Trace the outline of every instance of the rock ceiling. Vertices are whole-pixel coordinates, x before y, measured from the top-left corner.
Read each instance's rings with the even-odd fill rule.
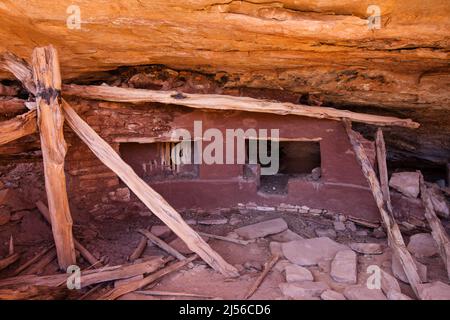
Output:
[[[408,116],[423,123],[423,127],[414,133],[393,130],[387,134],[388,144],[400,151],[436,162],[446,162],[450,157],[450,126],[448,112],[450,105],[450,68],[448,59],[450,32],[450,5],[448,0],[339,0],[252,0],[248,1],[212,0],[115,0],[2,0],[0,4],[0,52],[8,50],[28,59],[34,46],[52,43],[59,51],[63,76],[67,81],[94,72],[130,65],[161,64],[172,68],[227,75],[227,86],[281,89],[309,95],[316,95],[327,105],[373,112]],[[381,12],[381,29],[370,30],[367,25],[367,7],[372,4],[378,5]],[[74,3],[80,7],[81,29],[69,29],[66,22],[72,12],[67,8]],[[10,77],[4,73],[0,73],[0,78]]]

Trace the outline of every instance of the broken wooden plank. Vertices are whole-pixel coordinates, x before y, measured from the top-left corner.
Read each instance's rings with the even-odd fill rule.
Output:
[[[141,290],[139,291],[135,291],[136,294],[146,295],[157,296],[163,296],[184,297],[203,298],[206,299],[215,299],[216,297],[206,295],[190,293],[182,292],[159,291],[154,290]]]
[[[256,280],[249,289],[243,299],[246,300],[251,297],[261,284],[269,272],[277,262],[279,259],[279,255],[274,255],[276,256],[272,256],[270,260],[265,263],[264,268],[264,269],[261,274],[260,274]]]
[[[411,128],[418,128],[420,125],[410,119],[403,119],[392,117],[365,114],[325,107],[309,106],[283,102],[275,102],[245,97],[240,97],[212,94],[192,94],[180,93],[173,91],[160,91],[141,89],[114,87],[102,85],[103,86],[84,86],[72,84],[63,86],[63,91],[65,95],[77,96],[89,99],[93,99],[117,102],[139,103],[142,102],[155,102],[169,104],[181,105],[192,108],[201,109],[230,110],[269,113],[283,115],[295,115],[323,119],[339,120],[346,119],[356,122],[366,123],[381,126],[397,126]]]
[[[23,85],[31,94],[36,95],[36,88],[35,83],[32,76],[32,70],[28,63],[24,60],[9,52],[5,52],[0,57],[0,68],[10,72],[19,80],[20,80]]]
[[[450,280],[450,241],[446,231],[443,226],[435,211],[428,188],[425,184],[424,179],[422,174],[419,170],[420,177],[420,187],[421,197],[425,210],[425,216],[431,228],[431,232],[432,236],[436,243],[439,250],[439,253],[444,262],[445,266],[447,270],[447,274]]]
[[[54,250],[50,250],[39,259],[38,261],[22,272],[25,275],[30,275],[34,274],[38,275],[42,273],[48,265],[54,261],[57,257],[56,251]]]
[[[20,258],[20,254],[16,253],[13,254],[8,256],[2,259],[0,259],[0,270],[2,270],[6,268],[15,262]]]
[[[128,261],[130,261],[132,262],[139,258],[142,254],[147,246],[147,238],[143,236],[142,236],[137,246],[130,256],[128,257]]]
[[[64,117],[60,103],[61,79],[57,52],[53,46],[47,46],[48,47],[35,48],[32,57],[32,62],[33,78],[35,82],[36,90],[36,101],[38,108],[38,122],[40,131],[41,147],[44,164],[45,184],[47,195],[52,229],[60,268],[66,270],[70,265],[74,265],[76,261],[75,251],[72,232],[72,221],[68,201],[64,168],[64,159],[67,151],[67,147],[63,133]]]
[[[388,213],[385,204],[379,181],[373,168],[366,154],[364,149],[353,130],[349,121],[343,121],[347,133],[351,144],[354,150],[356,157],[362,168],[363,173],[367,180],[379,211],[388,236],[389,246],[392,248],[393,254],[397,256],[405,272],[407,278],[413,290],[419,299],[420,297],[418,286],[421,282],[416,265],[410,253],[406,248],[402,235],[399,228],[392,215]]]
[[[185,242],[189,249],[196,253],[207,263],[214,269],[227,276],[238,276],[237,270],[229,264],[206,243],[183,219],[175,209],[144,181],[139,177],[129,165],[125,163],[110,145],[105,141],[84,121],[80,118],[67,102],[63,100],[63,105],[66,121],[73,130],[87,145],[98,158],[108,167],[119,176],[122,181],[127,185],[146,206],[157,216],[179,237]]]
[[[120,265],[85,271],[81,271],[81,287],[84,288],[98,283],[133,277],[133,276],[152,273],[159,269],[166,264],[169,259],[161,257],[157,257],[146,261],[134,264]],[[13,285],[32,285],[56,287],[64,283],[70,275],[66,274],[55,274],[51,275],[40,276],[34,275],[26,275],[13,277],[0,280],[0,287],[9,287]]]
[[[96,268],[101,268],[102,264],[93,254],[89,252],[89,250],[82,245],[77,239],[73,238],[74,245],[75,249],[79,251],[83,258]],[[50,213],[47,207],[43,202],[39,200],[39,201],[35,203],[35,204],[39,211],[48,223],[51,225]]]
[[[392,215],[393,211],[391,203],[390,193],[389,186],[388,173],[386,159],[386,150],[385,143],[383,135],[383,132],[379,127],[376,133],[376,151],[378,167],[380,179],[380,185],[384,200],[386,204],[387,208]]]
[[[124,284],[123,285],[113,289],[105,294],[98,299],[100,300],[115,300],[123,295],[143,288],[155,281],[170,273],[178,270],[198,258],[198,254],[195,254],[190,257],[172,264],[144,278],[145,279],[138,280]]]
[[[36,116],[36,111],[33,110],[17,116],[12,119],[0,122],[0,145],[2,145],[25,136],[35,133],[37,131]]]
[[[26,269],[32,265],[33,265],[36,263],[55,246],[54,245],[53,243],[52,245],[44,249],[38,253],[32,258],[22,265],[17,268],[13,273],[12,276],[14,276],[18,275]]]
[[[138,232],[145,236],[153,243],[160,248],[173,256],[179,260],[183,260],[187,258],[179,252],[168,244],[153,234],[149,231],[144,229],[139,229]]]
[[[229,242],[241,245],[246,245],[253,242],[254,241],[249,241],[245,240],[235,239],[228,237],[211,234],[202,232],[197,232],[202,236],[203,236],[215,239]]]

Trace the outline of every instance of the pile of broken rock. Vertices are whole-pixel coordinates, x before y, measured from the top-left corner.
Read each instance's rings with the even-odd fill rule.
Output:
[[[403,293],[400,284],[405,287],[408,281],[399,262],[391,256],[389,268],[384,262],[379,266],[375,264],[365,270],[361,270],[363,266],[360,260],[364,257],[370,260],[370,256],[385,254],[391,255],[386,243],[360,243],[352,242],[345,244],[336,242],[328,237],[319,237],[306,239],[290,230],[286,222],[281,218],[277,218],[242,227],[234,230],[240,237],[248,240],[266,237],[271,237],[270,250],[273,255],[278,255],[281,259],[273,268],[284,273],[286,282],[280,283],[279,288],[286,299],[305,300],[411,300],[411,297]],[[424,283],[421,288],[421,299],[444,300],[450,300],[450,286],[442,282],[438,281],[427,283],[427,266],[418,263],[420,275]],[[415,257],[431,256],[437,254],[437,249],[429,234],[417,234],[411,238],[408,248]],[[412,290],[408,290],[408,294],[413,296]]]

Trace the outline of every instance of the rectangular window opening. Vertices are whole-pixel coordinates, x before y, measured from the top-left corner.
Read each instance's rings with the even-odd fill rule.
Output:
[[[244,169],[244,177],[257,179],[259,182],[259,191],[271,194],[287,194],[288,184],[289,179],[296,178],[304,179],[312,181],[316,181],[320,179],[321,175],[321,166],[320,141],[277,141],[279,144],[279,168],[277,173],[266,175],[261,174],[261,169],[265,167],[270,167],[271,164],[263,163],[259,157],[261,144],[257,144],[257,151],[258,157],[256,165],[249,163],[249,141],[247,138],[246,143],[246,150],[247,160]],[[267,151],[263,151],[263,155],[267,153],[268,157],[272,157],[271,153],[273,140],[267,140]]]

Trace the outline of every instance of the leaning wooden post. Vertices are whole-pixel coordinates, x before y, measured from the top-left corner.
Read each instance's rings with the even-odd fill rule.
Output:
[[[421,197],[425,210],[425,216],[431,228],[431,232],[432,236],[436,243],[438,247],[440,256],[443,260],[447,270],[447,274],[450,280],[450,240],[445,229],[436,214],[434,208],[429,191],[425,183],[422,173],[418,171],[420,178],[420,187]]]
[[[405,272],[407,278],[413,290],[418,298],[420,298],[419,288],[418,288],[421,283],[417,267],[411,255],[406,247],[400,230],[392,215],[385,209],[385,205],[379,181],[363,147],[357,137],[351,126],[351,122],[347,120],[348,121],[343,121],[351,144],[365,176],[368,182],[374,198],[381,215],[381,217],[386,229],[388,237],[389,245],[392,249],[393,253],[399,260]]]
[[[385,203],[390,214],[393,214],[393,207],[392,209],[390,194],[388,180],[388,173],[386,159],[386,150],[384,138],[382,129],[378,128],[376,135],[376,151],[378,167],[381,185],[381,189]]]
[[[65,117],[67,123],[80,138],[102,162],[120,177],[120,178],[149,209],[159,218],[177,235],[182,239],[191,250],[195,252],[207,263],[213,268],[226,276],[238,276],[238,272],[236,268],[229,264],[216,252],[188,225],[174,208],[159,194],[137,175],[131,167],[125,163],[110,145],[105,141],[81,118],[77,114],[67,102],[62,100]]]
[[[72,220],[69,207],[66,189],[66,183],[64,171],[64,160],[67,149],[63,134],[63,130],[64,118],[60,102],[61,79],[57,51],[51,46],[33,49],[32,62],[33,77],[36,88],[36,100],[38,115],[38,123],[40,134],[41,146],[44,164],[45,182],[51,221],[53,235],[57,252],[58,261],[60,268],[66,270],[68,266],[75,264],[76,260],[72,230]]]

